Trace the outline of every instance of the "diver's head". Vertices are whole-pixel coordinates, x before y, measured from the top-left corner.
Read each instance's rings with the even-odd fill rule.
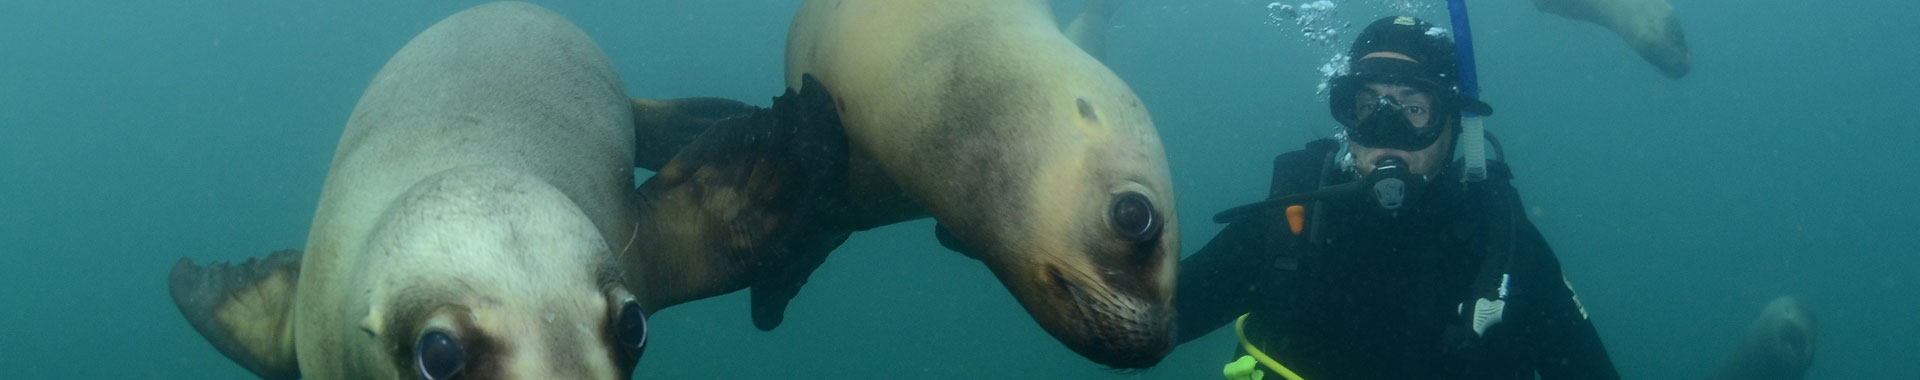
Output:
[[[1441,171],[1450,160],[1462,110],[1490,116],[1492,110],[1486,103],[1463,96],[1459,91],[1458,66],[1453,43],[1442,31],[1419,19],[1404,16],[1383,18],[1372,23],[1358,36],[1349,51],[1349,73],[1331,79],[1330,109],[1335,119],[1341,122],[1357,170],[1362,177],[1369,174],[1384,160],[1396,158],[1403,162],[1406,170],[1414,175],[1431,176]]]

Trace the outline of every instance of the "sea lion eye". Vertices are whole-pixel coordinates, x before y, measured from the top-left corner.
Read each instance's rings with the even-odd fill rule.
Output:
[[[622,346],[628,351],[631,357],[638,357],[644,351],[648,335],[648,327],[645,315],[638,303],[633,300],[626,300],[617,317],[615,328],[617,337]]]
[[[465,356],[463,350],[458,341],[448,334],[441,331],[430,331],[420,337],[415,347],[414,355],[418,370],[424,378],[431,380],[441,380],[450,379],[459,374],[464,367]]]
[[[1158,238],[1162,225],[1151,202],[1142,194],[1131,192],[1123,193],[1111,206],[1110,219],[1113,227],[1119,235],[1137,243],[1143,243],[1152,241]]]

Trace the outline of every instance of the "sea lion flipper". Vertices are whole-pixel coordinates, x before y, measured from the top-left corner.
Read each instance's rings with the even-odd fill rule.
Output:
[[[750,287],[750,309],[755,327],[763,331],[770,331],[778,327],[783,321],[785,309],[811,275],[825,260],[829,253],[840,245],[849,237],[851,233],[798,239],[787,242],[782,264],[766,279]]]
[[[943,247],[971,258],[978,259],[975,255],[972,250],[967,247],[963,241],[962,241],[943,225],[936,223],[934,230],[934,234],[937,240]]]
[[[707,97],[669,99],[632,99],[634,126],[636,140],[635,159],[636,167],[659,172],[674,156],[717,122],[725,119],[750,115],[761,108],[735,100]]]
[[[169,288],[177,306],[192,326],[225,355],[260,377],[267,379],[300,379],[292,336],[292,314],[301,261],[302,253],[296,250],[281,250],[262,258],[251,258],[239,264],[211,263],[204,267],[193,264],[190,259],[183,258],[175,264],[169,276]]]
[[[791,90],[774,100],[773,112],[777,117],[780,130],[793,133],[786,145],[786,159],[801,164],[794,169],[810,171],[797,189],[780,194],[795,206],[789,210],[794,230],[775,247],[777,263],[769,277],[751,287],[751,311],[756,328],[770,331],[782,323],[787,305],[829,254],[850,236],[851,229],[834,222],[848,203],[848,172],[850,167],[848,141],[831,94],[813,76],[804,76],[800,92]]]
[[[776,327],[786,304],[811,274],[853,229],[840,221],[848,196],[849,147],[831,98],[817,85],[803,92],[791,90],[773,100],[774,107],[757,111],[749,117],[720,120],[678,152],[655,177],[649,179],[640,187],[640,241],[644,243],[629,256],[649,272],[642,277],[647,283],[648,307],[655,310],[684,302],[754,287],[757,325]]]

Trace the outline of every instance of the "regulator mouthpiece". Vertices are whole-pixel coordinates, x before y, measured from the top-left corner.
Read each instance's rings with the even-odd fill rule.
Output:
[[[1423,184],[1424,179],[1412,174],[1407,164],[1399,158],[1390,157],[1381,160],[1376,163],[1374,168],[1366,178],[1372,196],[1381,209],[1388,211],[1396,211],[1405,205],[1407,200],[1417,192],[1419,186]]]

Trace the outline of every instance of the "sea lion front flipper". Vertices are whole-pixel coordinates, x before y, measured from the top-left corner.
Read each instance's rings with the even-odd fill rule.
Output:
[[[804,280],[852,230],[841,219],[848,199],[849,145],[830,97],[822,90],[810,89],[803,95],[791,90],[774,100],[774,108],[755,111],[751,117],[722,119],[689,144],[640,188],[639,245],[628,257],[646,272],[640,275],[644,309],[653,310],[751,287],[756,288],[755,313],[757,324],[770,329]]]
[[[301,264],[302,252],[295,250],[281,250],[262,258],[251,258],[239,264],[211,263],[204,267],[193,264],[190,259],[183,258],[176,263],[169,276],[169,287],[176,305],[195,329],[223,354],[262,378],[271,379],[300,379],[293,337],[292,313]]]
[[[632,99],[636,141],[635,166],[652,171],[660,171],[675,155],[718,121],[729,118],[748,116],[761,108],[730,99],[704,97],[669,99]]]
[[[943,225],[936,223],[934,230],[934,234],[937,240],[943,247],[973,259],[979,259],[968,246]]]
[[[792,132],[785,159],[801,163],[799,168],[811,173],[789,173],[795,175],[804,174],[801,191],[790,191],[780,194],[792,202],[806,206],[791,209],[794,231],[775,248],[778,262],[768,277],[752,286],[750,309],[756,327],[764,331],[775,329],[783,320],[786,307],[811,275],[824,261],[827,255],[849,237],[854,228],[845,225],[838,216],[846,211],[849,199],[850,148],[833,97],[816,79],[805,77],[800,92],[789,91],[775,100],[773,109],[782,130]]]
[[[807,281],[813,271],[823,264],[828,253],[843,243],[852,234],[848,232],[836,235],[814,236],[787,242],[782,255],[788,259],[770,273],[770,277],[750,287],[750,310],[755,327],[763,331],[770,331],[778,327],[784,320],[784,313],[788,305]]]

